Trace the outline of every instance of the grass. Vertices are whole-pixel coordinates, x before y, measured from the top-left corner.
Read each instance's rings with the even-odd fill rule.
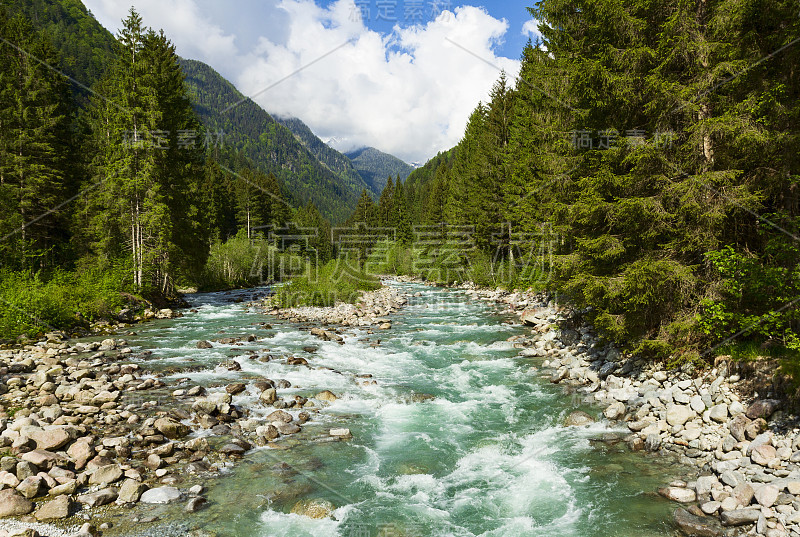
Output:
[[[381,282],[377,277],[367,273],[343,257],[329,262],[320,267],[310,267],[305,275],[296,277],[286,284],[279,287],[273,299],[273,303],[282,307],[309,306],[333,306],[338,302],[355,303],[364,291],[376,290],[381,287]]]

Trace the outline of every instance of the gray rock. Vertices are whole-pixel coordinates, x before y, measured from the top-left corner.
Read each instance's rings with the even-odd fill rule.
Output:
[[[83,494],[77,497],[77,501],[91,508],[112,503],[117,499],[118,495],[117,489],[113,487],[109,487],[95,492]]]
[[[222,454],[230,456],[242,456],[246,451],[245,449],[237,444],[232,443],[228,443],[221,447],[218,451]]]
[[[727,420],[728,416],[728,408],[725,403],[715,405],[710,409],[709,416],[711,419],[719,423],[722,423]]]
[[[720,537],[723,533],[719,523],[716,519],[708,517],[702,517],[689,513],[686,509],[678,508],[673,513],[673,520],[683,534],[688,536],[705,537]]]
[[[179,500],[184,496],[176,487],[164,486],[162,487],[153,488],[144,492],[140,497],[140,501],[144,503],[157,504],[168,504]]]
[[[625,406],[623,402],[616,401],[607,407],[604,411],[604,416],[610,420],[616,420],[624,416],[625,412]]]
[[[737,501],[738,505],[743,507],[747,507],[751,502],[754,495],[754,491],[752,486],[748,482],[743,482],[734,487],[733,492],[733,496]]]
[[[705,403],[703,401],[702,396],[696,395],[691,398],[690,402],[690,406],[697,414],[701,414],[705,411],[706,407]]]
[[[720,480],[725,484],[729,486],[734,487],[743,482],[744,480],[740,473],[732,470],[728,470],[723,472],[720,476]]]
[[[721,522],[723,526],[740,526],[746,524],[751,524],[757,522],[761,511],[757,508],[746,508],[723,512],[721,516]]]
[[[106,485],[111,484],[119,480],[123,475],[123,471],[118,464],[110,464],[98,468],[89,476],[89,484],[94,485]]]
[[[698,498],[705,498],[709,494],[713,488],[719,484],[719,481],[717,477],[713,475],[709,475],[705,476],[701,476],[697,478],[695,488]]]

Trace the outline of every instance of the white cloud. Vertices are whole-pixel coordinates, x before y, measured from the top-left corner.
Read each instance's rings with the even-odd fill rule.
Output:
[[[239,51],[233,35],[208,18],[193,0],[135,0],[146,25],[164,29],[182,56],[203,60],[226,76],[246,95],[256,95],[254,99],[270,113],[295,116],[307,123],[322,140],[335,137],[355,146],[371,145],[408,161],[422,161],[456,144],[463,134],[469,114],[487,95],[503,68],[513,77],[519,70],[519,61],[497,56],[495,50],[508,30],[508,22],[494,18],[481,8],[466,6],[441,14],[428,24],[395,29],[388,36],[369,30],[360,19],[353,0],[339,0],[324,9],[311,0],[281,0],[277,5],[288,25],[279,38],[266,32],[252,51]],[[89,0],[87,4],[105,26],[124,17],[126,12],[116,0]]]
[[[534,38],[542,36],[538,29],[539,21],[535,19],[531,19],[524,24],[522,28],[522,35],[530,36]]]

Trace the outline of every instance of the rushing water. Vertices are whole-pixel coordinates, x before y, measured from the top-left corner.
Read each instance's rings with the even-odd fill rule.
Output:
[[[344,537],[405,536],[650,536],[671,534],[668,515],[672,505],[652,493],[678,469],[655,457],[629,453],[622,442],[608,441],[625,433],[601,421],[586,428],[562,427],[563,418],[576,407],[598,414],[531,372],[538,360],[519,357],[506,338],[523,333],[523,328],[502,323],[507,319],[461,292],[404,284],[405,290],[422,293],[395,317],[392,330],[369,336],[364,331],[348,337],[346,345],[319,341],[292,324],[274,320],[231,301],[229,294],[196,295],[190,299],[197,311],[182,318],[143,325],[130,343],[154,352],[146,366],[165,369],[192,367],[197,371],[174,374],[208,386],[219,386],[237,379],[261,377],[290,380],[294,388],[278,393],[309,395],[328,388],[341,398],[312,418],[298,439],[285,442],[290,449],[255,449],[210,486],[208,509],[186,516],[192,526],[224,536],[340,536]],[[289,513],[300,499],[326,499],[337,507],[332,519],[315,520]],[[272,354],[289,353],[307,358],[316,369],[247,359],[244,351],[268,349]],[[269,337],[256,343],[199,350],[196,341],[251,333]],[[349,427],[354,438],[346,442],[320,443],[311,440],[332,427]],[[234,403],[249,406],[257,399],[252,389],[234,398]],[[230,372],[218,365],[234,356],[243,366],[242,371]],[[274,330],[256,330],[254,323],[272,322]],[[310,344],[319,348],[314,355],[301,350]]]

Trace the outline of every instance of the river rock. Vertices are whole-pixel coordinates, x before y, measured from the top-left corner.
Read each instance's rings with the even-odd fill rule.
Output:
[[[155,421],[154,426],[158,431],[166,437],[172,439],[177,439],[187,435],[190,431],[189,427],[171,418],[163,417],[165,418],[160,418]]]
[[[696,500],[696,495],[694,491],[686,488],[669,486],[671,487],[663,487],[658,489],[659,494],[671,500],[683,503],[689,503]]]
[[[113,487],[109,487],[98,491],[77,496],[77,501],[90,508],[109,504],[115,501],[118,496],[118,492],[116,488]]]
[[[67,431],[63,428],[55,428],[55,429],[35,431],[30,434],[30,438],[36,442],[37,449],[52,451],[61,448],[70,442],[72,439]]]
[[[87,462],[93,457],[95,452],[90,440],[87,436],[79,439],[68,448],[67,453],[73,460],[75,465],[75,469],[79,470],[83,469]]]
[[[273,424],[281,435],[288,435],[295,434],[301,431],[301,429],[298,425],[293,423],[289,423],[275,422]]]
[[[271,424],[267,424],[269,425],[258,426],[255,431],[258,436],[266,439],[271,440],[275,439],[279,437],[279,433],[276,427]]]
[[[721,506],[720,502],[714,500],[703,503],[700,507],[704,514],[711,515],[716,514],[719,510]]]
[[[686,509],[678,508],[673,513],[673,519],[675,523],[681,531],[683,533],[688,536],[705,537],[720,537],[722,534],[722,529],[719,522],[715,518],[702,517],[689,513]]]
[[[775,485],[762,485],[755,490],[754,496],[759,505],[766,507],[770,507],[774,505],[778,497],[780,490]]]
[[[275,388],[269,388],[260,393],[259,399],[264,403],[268,405],[272,405],[277,399],[277,393]]]
[[[246,451],[243,447],[237,444],[233,443],[228,443],[223,446],[219,449],[219,453],[230,456],[243,456]]]
[[[207,499],[201,496],[190,498],[185,507],[184,510],[189,513],[193,513],[198,511],[207,503]]]
[[[754,490],[750,483],[742,482],[735,486],[733,490],[733,496],[736,500],[739,506],[746,507],[750,504],[753,498],[754,494]]]
[[[676,426],[685,424],[689,420],[695,417],[695,412],[690,407],[683,405],[673,405],[668,408],[666,418],[667,423],[672,426]]]
[[[762,434],[767,430],[767,421],[763,418],[757,418],[749,423],[745,429],[746,438],[752,440],[756,438]]]
[[[764,444],[759,446],[752,450],[751,457],[753,463],[763,466],[769,466],[770,463],[777,458],[777,450],[771,445]]]
[[[265,419],[268,422],[276,422],[288,423],[292,421],[292,415],[285,411],[281,410],[277,410],[269,414]]]
[[[123,471],[118,464],[110,464],[96,469],[89,477],[89,483],[92,485],[109,485],[119,480],[123,475]]]
[[[41,521],[45,520],[62,519],[68,517],[70,513],[71,502],[68,496],[64,495],[55,498],[55,499],[43,504],[36,512],[34,515],[36,519]]]
[[[210,342],[203,340],[202,340],[197,343],[197,348],[200,349],[209,349],[213,348],[213,346]]]
[[[709,416],[712,420],[717,422],[722,423],[727,420],[728,414],[728,408],[725,403],[715,405],[711,408],[709,412]]]
[[[0,517],[25,515],[33,511],[34,507],[34,504],[25,498],[16,491],[12,489],[4,489],[0,491]]]
[[[697,478],[695,487],[696,493],[699,498],[704,498],[710,493],[712,489],[719,485],[719,481],[717,477],[713,475],[708,475],[706,476],[701,476]]]
[[[656,433],[651,433],[645,438],[644,447],[645,451],[653,452],[657,451],[661,445],[661,440],[660,436]]]
[[[329,430],[329,435],[333,437],[348,438],[352,436],[351,432],[349,428],[334,428]]]
[[[616,420],[624,416],[625,412],[625,406],[623,402],[616,401],[607,407],[604,411],[604,416],[610,420]]]
[[[308,517],[314,519],[323,519],[329,517],[335,509],[335,507],[330,501],[317,499],[316,499],[298,501],[292,508],[291,513]]]
[[[246,390],[246,385],[243,383],[234,383],[226,386],[226,392],[232,395],[238,394]]]
[[[745,415],[752,420],[759,418],[769,419],[774,412],[780,407],[780,401],[773,399],[761,399],[753,402],[747,409]]]
[[[761,511],[757,508],[746,508],[723,512],[721,516],[721,522],[723,526],[739,526],[747,524],[751,524],[757,522]]]
[[[117,498],[118,503],[135,503],[141,498],[142,494],[148,490],[148,486],[145,484],[133,479],[126,479],[123,483],[119,490],[118,499]]]
[[[30,476],[21,481],[21,482],[15,489],[27,499],[32,499],[40,495],[44,491],[45,486],[43,478],[38,475],[34,476]]]
[[[146,491],[140,496],[140,501],[144,503],[155,504],[168,504],[179,500],[184,496],[177,488],[169,486],[163,486],[161,487],[153,488]]]
[[[592,416],[585,412],[581,411],[572,411],[567,417],[564,422],[564,426],[583,426],[588,425],[595,422],[595,420]]]
[[[750,423],[750,419],[749,419],[743,414],[738,414],[731,420],[728,426],[732,436],[739,442],[746,440],[746,435],[745,431],[747,427]]]
[[[329,391],[325,390],[316,394],[314,398],[321,401],[332,402],[336,401],[338,399],[336,395]]]

